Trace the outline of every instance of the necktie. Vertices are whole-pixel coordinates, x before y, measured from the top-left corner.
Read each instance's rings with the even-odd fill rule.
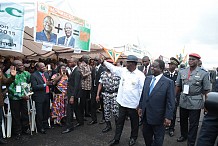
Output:
[[[45,83],[47,82],[47,80],[44,75],[43,73],[42,76],[42,77]],[[46,86],[46,93],[49,93],[49,88],[50,87]]]
[[[64,45],[67,46],[68,40],[68,39],[67,37]]]
[[[172,72],[171,74],[170,72],[170,78],[174,77],[173,76]]]
[[[146,69],[145,67],[143,72],[145,76],[147,73],[147,68]]]
[[[154,87],[154,85],[156,78],[154,76],[153,78],[150,85],[149,96],[152,91]]]

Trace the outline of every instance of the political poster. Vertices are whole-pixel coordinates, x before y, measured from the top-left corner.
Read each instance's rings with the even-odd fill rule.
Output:
[[[134,44],[127,44],[126,46],[125,44],[125,49],[123,53],[124,55],[128,56],[129,55],[133,55],[137,56],[137,57],[142,59],[143,57],[144,55],[145,57],[145,53],[144,50],[143,50],[138,46]]]
[[[83,51],[90,51],[90,25],[84,20],[80,18],[51,6],[48,5],[43,3],[38,3],[37,6],[37,11],[35,33],[35,41],[38,42],[44,42],[51,43],[54,45],[67,48],[78,48],[82,50]]]
[[[15,3],[7,2],[1,2],[0,5],[0,45],[0,49],[5,50],[15,51],[18,52],[22,52],[23,42],[24,23],[24,7]]]

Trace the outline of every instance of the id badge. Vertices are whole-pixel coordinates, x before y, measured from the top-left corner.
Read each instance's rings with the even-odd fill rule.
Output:
[[[184,94],[188,94],[189,92],[189,85],[184,85],[183,92]]]
[[[17,85],[16,88],[16,92],[19,93],[21,92],[21,86]]]

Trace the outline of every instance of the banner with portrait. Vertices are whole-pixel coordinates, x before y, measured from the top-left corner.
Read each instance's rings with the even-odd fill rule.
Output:
[[[90,25],[84,20],[68,13],[48,5],[43,3],[38,3],[37,6],[37,14],[36,18],[37,18],[35,30],[35,41],[38,42],[45,42],[62,47],[69,48],[73,48],[80,49],[83,51],[90,51]]]
[[[24,23],[24,7],[15,3],[7,2],[0,2],[0,44],[0,49],[5,50],[15,51],[18,52],[22,52],[23,42]]]

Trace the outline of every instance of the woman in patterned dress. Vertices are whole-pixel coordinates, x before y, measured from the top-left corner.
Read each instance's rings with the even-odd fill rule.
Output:
[[[62,125],[61,122],[62,118],[66,116],[66,105],[67,99],[66,95],[68,79],[68,74],[66,70],[66,66],[65,64],[61,64],[58,68],[57,67],[58,73],[54,74],[51,79],[52,79],[54,83],[53,83],[55,87],[54,88],[54,95],[52,105],[52,117],[55,123],[61,126]]]

